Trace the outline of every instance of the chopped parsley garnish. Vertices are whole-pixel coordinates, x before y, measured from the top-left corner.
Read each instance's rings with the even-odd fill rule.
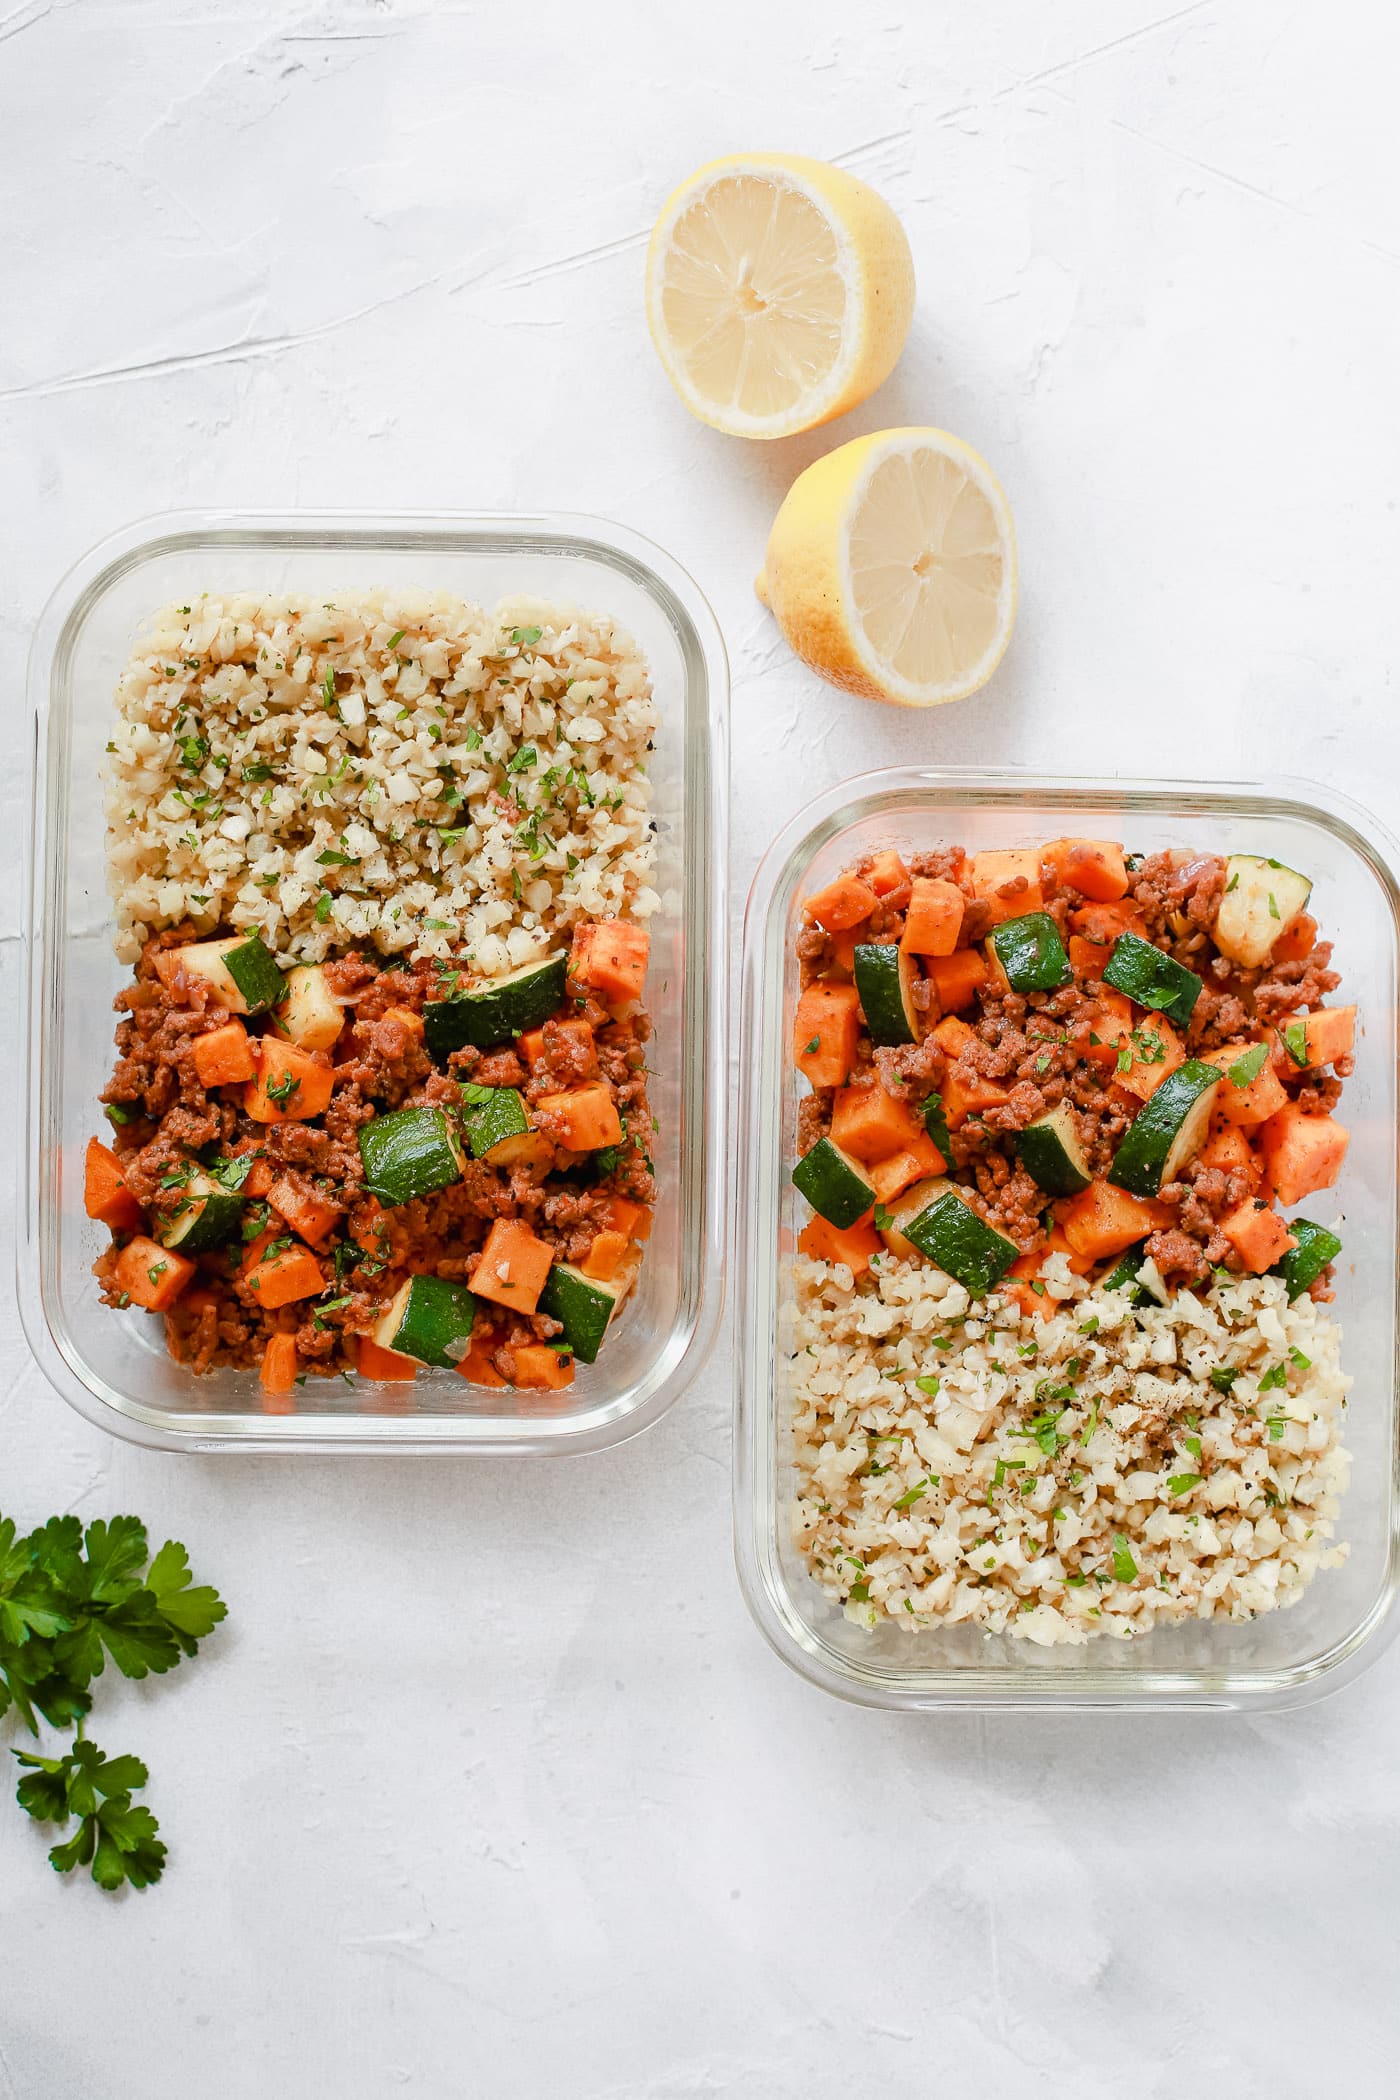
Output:
[[[1170,1476],[1167,1483],[1169,1496],[1174,1498],[1188,1492],[1201,1481],[1202,1476],[1195,1472],[1187,1472]]]
[[[803,1054],[809,1056],[817,1053],[820,1048],[820,1036],[813,1036],[809,1042],[805,1045]]]
[[[1126,1538],[1121,1534],[1115,1534],[1112,1543],[1112,1566],[1114,1578],[1121,1583],[1129,1583],[1136,1579],[1139,1572]]]
[[[1262,1374],[1258,1383],[1258,1389],[1261,1393],[1272,1390],[1286,1388],[1287,1382],[1287,1370],[1283,1362],[1271,1367]]]
[[[1227,1068],[1227,1078],[1233,1087],[1244,1090],[1258,1078],[1268,1058],[1267,1044],[1259,1043],[1247,1051]]]
[[[324,674],[322,685],[323,702],[326,709],[331,709],[335,706],[336,698],[336,675],[333,668],[328,665]]]
[[[316,856],[317,865],[328,866],[358,866],[362,863],[358,858],[334,849],[326,849]]]
[[[1281,1031],[1281,1039],[1292,1061],[1300,1068],[1306,1068],[1309,1061],[1307,1042],[1306,1023],[1300,1019],[1287,1023]]]
[[[300,1087],[301,1083],[300,1078],[288,1071],[281,1079],[270,1083],[264,1089],[267,1099],[280,1107],[285,1105]]]
[[[399,629],[390,637],[386,647],[391,650],[395,650],[405,637],[405,630]]]
[[[916,1378],[914,1382],[917,1389],[927,1397],[932,1398],[937,1396],[940,1388],[940,1380],[938,1376],[931,1374],[926,1374]]]
[[[104,1104],[103,1113],[114,1125],[123,1126],[129,1123],[132,1119],[132,1111],[117,1104]]]
[[[513,627],[510,632],[510,641],[517,646],[533,646],[541,640],[542,630],[537,624],[524,627]]]
[[[1241,1374],[1238,1368],[1223,1366],[1216,1366],[1209,1372],[1209,1379],[1212,1386],[1221,1393],[1228,1393]]]

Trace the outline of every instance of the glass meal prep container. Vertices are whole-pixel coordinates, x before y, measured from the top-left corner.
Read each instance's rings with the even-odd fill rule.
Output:
[[[692,579],[654,544],[605,520],[561,516],[289,514],[253,516],[219,512],[148,519],[101,544],[66,578],[42,616],[29,661],[35,744],[26,908],[28,1005],[26,1120],[17,1238],[20,1303],[29,1344],[54,1387],[88,1419],[144,1445],[197,1451],[334,1450],[553,1454],[604,1449],[656,1421],[694,1374],[711,1344],[722,1306],[725,1148],[725,909],[728,675],[723,643],[711,610]],[[113,956],[100,773],[119,675],[141,620],[162,605],[207,591],[298,591],[324,596],[371,585],[440,587],[487,606],[519,592],[606,611],[635,636],[650,664],[660,723],[650,766],[658,856],[647,1003],[656,1029],[650,1049],[659,1200],[638,1286],[599,1357],[562,1394],[483,1390],[444,1370],[393,1386],[309,1376],[283,1416],[263,1411],[256,1371],[217,1369],[198,1377],[169,1359],[157,1319],[103,1307],[90,1268],[107,1237],[82,1211],[82,1156],[88,1136],[105,1131],[98,1098],[114,1059],[112,999],[131,975]]]
[[[867,774],[817,799],[785,829],[761,864],[749,898],[745,934],[741,1066],[736,1541],[742,1586],[756,1622],[780,1657],[818,1687],[852,1701],[891,1709],[1264,1708],[1303,1704],[1355,1676],[1392,1636],[1400,1534],[1400,1471],[1397,1467],[1397,969],[1400,964],[1400,904],[1393,842],[1365,811],[1312,785],[1250,786],[1032,778],[1008,772],[914,769]],[[1344,980],[1339,998],[1359,1004],[1356,1063],[1338,1111],[1352,1138],[1339,1186],[1310,1202],[1320,1221],[1344,1215],[1334,1310],[1343,1327],[1342,1363],[1353,1379],[1344,1430],[1354,1464],[1335,1534],[1351,1548],[1343,1567],[1321,1571],[1297,1604],[1241,1624],[1219,1619],[1160,1628],[1144,1638],[1048,1648],[964,1625],[907,1634],[885,1621],[873,1632],[850,1622],[808,1574],[790,1535],[791,1474],[777,1325],[806,1208],[790,1183],[802,1081],[792,1065],[800,901],[864,853],[890,845],[908,852],[959,843],[971,851],[1038,844],[1066,833],[1112,837],[1143,853],[1172,847],[1274,856],[1314,877],[1312,908]]]

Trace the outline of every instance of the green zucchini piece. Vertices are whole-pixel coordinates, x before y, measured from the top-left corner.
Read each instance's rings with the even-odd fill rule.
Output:
[[[366,1187],[391,1208],[440,1189],[459,1179],[465,1162],[460,1142],[445,1111],[439,1107],[412,1107],[376,1117],[359,1127],[358,1139]]]
[[[1110,1273],[1103,1278],[1100,1287],[1109,1290],[1130,1288],[1130,1302],[1135,1309],[1158,1303],[1152,1293],[1138,1283],[1137,1279],[1146,1257],[1146,1240],[1143,1239],[1127,1250]]]
[[[542,1024],[564,1001],[568,957],[560,954],[526,965],[476,990],[425,1004],[423,1011],[425,1044],[431,1056],[441,1059],[468,1045],[488,1050]]]
[[[474,1158],[490,1158],[497,1146],[529,1132],[531,1125],[519,1090],[508,1088],[488,1088],[463,1081],[462,1125]]]
[[[204,1174],[194,1171],[185,1184],[180,1209],[159,1223],[155,1235],[163,1247],[190,1256],[223,1244],[239,1234],[243,1213],[243,1198]]]
[[[927,1135],[938,1149],[947,1168],[951,1171],[953,1164],[952,1140],[946,1118],[946,1112],[942,1094],[935,1091],[928,1096],[923,1103],[920,1111]]]
[[[975,1298],[987,1294],[1017,1259],[1020,1249],[1007,1237],[987,1224],[956,1192],[950,1190],[908,1222],[903,1231],[921,1254],[963,1285]]]
[[[988,943],[1012,992],[1052,991],[1072,981],[1073,972],[1058,927],[1050,915],[1039,911],[1004,921],[992,930]]]
[[[929,1177],[909,1187],[892,1205],[882,1207],[876,1214],[877,1227],[889,1251],[897,1260],[917,1260],[922,1258],[920,1249],[906,1236],[904,1228],[950,1189],[952,1185],[945,1177]]]
[[[793,1183],[815,1211],[840,1230],[850,1226],[872,1206],[875,1200],[875,1189],[864,1166],[827,1137],[823,1137],[800,1160],[790,1175]]]
[[[1251,855],[1234,855],[1227,861],[1225,890],[1218,909],[1214,938],[1221,953],[1242,966],[1256,968],[1268,961],[1277,938],[1310,900],[1312,881],[1279,861]]]
[[[453,1368],[469,1348],[477,1303],[468,1286],[425,1275],[414,1275],[402,1285],[372,1333],[378,1345],[437,1368]]]
[[[896,943],[861,943],[854,949],[854,978],[861,1008],[872,1043],[878,1046],[894,1046],[914,1043],[919,1039],[918,1012],[911,993],[920,973],[913,958]]]
[[[1026,1126],[1020,1133],[1017,1142],[1022,1163],[1040,1188],[1053,1197],[1067,1197],[1078,1193],[1088,1186],[1092,1178],[1069,1104],[1062,1105]]]
[[[1172,1182],[1205,1141],[1217,1090],[1223,1078],[1220,1068],[1191,1058],[1159,1083],[1118,1146],[1107,1178],[1113,1184],[1141,1197],[1154,1197],[1164,1183]]]
[[[277,1017],[280,1026],[292,1042],[311,1051],[330,1049],[340,1037],[345,1021],[344,1010],[329,990],[323,965],[298,965],[287,972],[284,979],[283,1003]]]
[[[1333,1231],[1301,1217],[1289,1221],[1289,1231],[1295,1236],[1297,1244],[1285,1253],[1268,1273],[1285,1279],[1290,1302],[1304,1294],[1316,1280],[1324,1268],[1341,1253],[1343,1243]]]
[[[201,979],[208,987],[215,1004],[226,1011],[243,1015],[260,1013],[278,1004],[285,995],[285,979],[274,958],[256,934],[240,934],[214,941],[197,943],[167,951],[161,961],[177,962],[187,977]]]
[[[596,1361],[606,1330],[635,1279],[635,1269],[607,1280],[588,1277],[576,1266],[556,1262],[551,1268],[538,1303],[538,1311],[560,1322],[565,1338],[578,1360],[590,1364]]]
[[[1138,1004],[1159,1012],[1182,1029],[1188,1026],[1202,987],[1202,979],[1148,942],[1129,932],[1119,936],[1102,973],[1102,981],[1125,994]]]

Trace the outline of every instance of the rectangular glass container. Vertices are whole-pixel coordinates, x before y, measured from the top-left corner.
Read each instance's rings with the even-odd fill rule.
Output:
[[[1311,784],[1247,785],[1031,778],[1008,772],[914,769],[867,774],[823,796],[793,820],[763,860],[750,893],[745,930],[739,1131],[737,1551],[745,1597],[760,1628],[782,1658],[820,1688],[855,1702],[896,1709],[1285,1707],[1317,1697],[1358,1673],[1392,1634],[1400,1541],[1400,1473],[1397,1469],[1397,968],[1400,963],[1400,907],[1394,843],[1364,810]],[[887,1622],[872,1632],[850,1623],[808,1575],[790,1536],[791,1479],[777,1337],[802,1206],[791,1185],[800,1084],[791,1055],[798,976],[794,947],[802,899],[863,853],[889,845],[910,852],[959,843],[970,851],[1033,845],[1067,833],[1115,837],[1142,852],[1173,848],[1272,855],[1314,877],[1313,909],[1360,1015],[1356,1065],[1340,1110],[1352,1139],[1339,1187],[1312,1201],[1322,1221],[1345,1212],[1335,1308],[1344,1328],[1343,1363],[1354,1379],[1345,1429],[1354,1464],[1336,1533],[1351,1549],[1342,1568],[1322,1571],[1297,1605],[1241,1624],[1212,1619],[1159,1630],[1142,1639],[1050,1648],[964,1626],[907,1635]]]
[[[726,1085],[725,913],[728,671],[714,615],[689,575],[651,542],[601,519],[549,516],[205,513],[148,519],[100,545],[64,581],[41,618],[30,657],[35,764],[26,898],[28,1011],[26,1117],[17,1238],[20,1310],[34,1354],[58,1391],[92,1421],[142,1444],[199,1451],[406,1450],[547,1454],[602,1449],[653,1423],[695,1373],[712,1342],[722,1304]],[[118,678],[140,621],[163,604],[207,591],[304,591],[326,596],[372,585],[440,587],[487,606],[520,592],[608,612],[637,639],[650,665],[660,722],[650,772],[658,851],[649,990],[659,1203],[639,1285],[598,1361],[561,1394],[485,1391],[448,1372],[421,1373],[411,1386],[307,1378],[285,1415],[264,1412],[255,1372],[222,1369],[197,1377],[169,1360],[158,1320],[102,1307],[90,1267],[106,1237],[82,1212],[82,1155],[88,1137],[104,1128],[97,1100],[114,1058],[112,998],[130,976],[112,955],[100,772]]]

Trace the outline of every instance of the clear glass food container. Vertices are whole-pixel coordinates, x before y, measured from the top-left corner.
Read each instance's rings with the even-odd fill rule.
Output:
[[[892,1709],[1274,1708],[1303,1703],[1345,1682],[1377,1655],[1394,1631],[1400,1508],[1397,1462],[1397,966],[1400,961],[1400,905],[1394,844],[1368,813],[1317,786],[1071,780],[954,770],[914,769],[867,774],[817,799],[785,829],[759,867],[748,903],[744,956],[737,1246],[739,1384],[735,1529],[742,1586],[755,1620],[780,1657],[818,1687],[852,1701]],[[887,1621],[872,1632],[849,1622],[806,1572],[790,1536],[791,1479],[777,1337],[803,1205],[791,1185],[800,1081],[791,1063],[801,899],[863,853],[889,844],[910,852],[958,842],[971,851],[1037,844],[1065,833],[1118,837],[1140,852],[1175,847],[1271,855],[1314,876],[1313,908],[1343,976],[1342,998],[1359,1002],[1357,1062],[1340,1110],[1353,1138],[1339,1187],[1310,1201],[1309,1213],[1325,1221],[1345,1214],[1335,1309],[1344,1327],[1343,1364],[1354,1380],[1345,1424],[1353,1471],[1336,1535],[1351,1547],[1344,1566],[1320,1572],[1297,1605],[1246,1622],[1196,1621],[1135,1640],[1050,1648],[964,1626],[906,1634]]]
[[[554,1454],[604,1449],[656,1421],[694,1374],[712,1342],[722,1305],[726,1094],[725,921],[728,669],[711,608],[687,573],[648,540],[604,520],[564,516],[288,514],[252,516],[217,512],[148,519],[101,544],[65,579],[40,620],[29,662],[35,742],[26,906],[28,1015],[25,1143],[19,1193],[19,1297],[27,1337],[55,1389],[92,1421],[142,1444],[204,1452],[335,1450]],[[210,590],[311,591],[323,596],[372,585],[441,587],[488,606],[520,592],[609,612],[637,638],[649,661],[661,723],[650,768],[658,851],[648,1003],[656,1028],[650,1051],[659,1200],[639,1284],[595,1366],[580,1365],[572,1388],[548,1395],[474,1388],[452,1372],[423,1372],[411,1386],[309,1377],[284,1415],[263,1411],[256,1372],[220,1370],[196,1377],[168,1359],[158,1319],[102,1307],[90,1268],[106,1237],[82,1212],[82,1155],[88,1136],[105,1129],[97,1101],[114,1056],[112,999],[130,975],[112,955],[100,772],[117,679],[140,621],[162,604]]]

